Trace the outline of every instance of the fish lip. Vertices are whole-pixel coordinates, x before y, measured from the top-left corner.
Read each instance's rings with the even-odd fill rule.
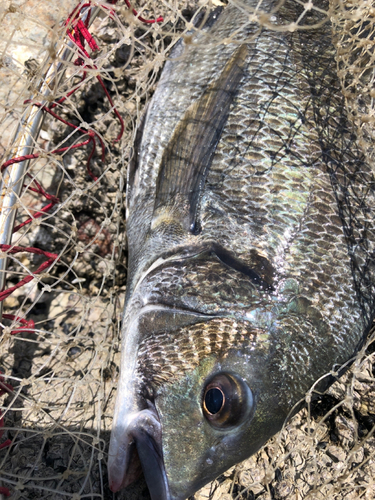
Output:
[[[161,424],[155,407],[152,402],[148,402],[149,408],[138,412],[132,415],[128,421],[128,425],[123,431],[121,436],[114,437],[111,441],[110,451],[108,465],[108,469],[110,488],[113,492],[116,492],[132,483],[139,475],[139,464],[141,465],[143,472],[152,500],[172,500],[170,494],[168,482],[164,464],[162,448],[162,439]],[[118,452],[114,454],[111,452],[114,448]]]
[[[117,442],[117,440],[111,438],[111,442],[108,463],[108,468],[109,484],[111,491],[116,492],[128,486],[133,482],[137,480],[141,473],[141,467],[134,442],[131,436],[124,434],[121,439],[121,444]],[[116,448],[116,454],[111,454],[111,449]]]

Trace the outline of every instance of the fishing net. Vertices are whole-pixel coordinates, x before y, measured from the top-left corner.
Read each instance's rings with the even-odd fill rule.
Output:
[[[127,491],[113,495],[108,488],[106,463],[119,364],[120,346],[119,335],[126,283],[126,248],[124,203],[127,167],[137,124],[154,90],[165,60],[178,39],[204,27],[210,12],[227,4],[219,0],[141,1],[134,6],[120,0],[109,2],[98,1],[2,0],[0,7],[0,148],[1,162],[0,273],[2,314],[0,340],[0,499],[70,499],[149,498],[145,482],[139,481]],[[306,394],[307,407],[285,424],[285,428],[257,454],[235,467],[196,494],[195,499],[287,499],[375,499],[375,390],[373,366],[374,349],[370,338],[347,373],[317,400]],[[275,25],[273,14],[262,10],[262,0],[249,13],[249,21],[272,29],[292,31],[310,29],[330,20],[337,53],[338,74],[349,117],[364,154],[373,163],[374,80],[374,3],[366,0],[335,0],[329,5],[319,2],[294,0],[301,7],[299,16],[291,23]]]

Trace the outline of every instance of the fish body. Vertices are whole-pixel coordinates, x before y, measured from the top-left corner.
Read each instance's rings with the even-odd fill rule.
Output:
[[[314,382],[332,369],[346,362],[357,352],[374,318],[374,218],[375,196],[374,172],[365,161],[347,118],[335,69],[334,54],[329,25],[310,31],[290,32],[262,29],[250,20],[257,1],[227,6],[213,26],[179,43],[166,64],[155,93],[137,133],[134,159],[129,169],[127,198],[128,280],[124,318],[121,370],[109,454],[110,486],[115,492],[136,479],[142,467],[153,500],[182,500],[234,464],[256,452],[280,428],[293,407],[301,400]],[[295,2],[286,3],[275,15],[275,25],[298,18]],[[272,11],[274,2],[262,2],[262,8]]]

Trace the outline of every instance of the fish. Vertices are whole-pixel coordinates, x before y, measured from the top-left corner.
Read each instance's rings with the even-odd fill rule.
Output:
[[[259,27],[259,0],[231,2],[202,29],[196,29],[178,43],[167,60],[159,82],[136,133],[133,156],[128,171],[126,210],[128,247],[128,277],[122,332],[122,356],[108,458],[109,487],[115,492],[130,485],[143,471],[152,500],[183,500],[235,464],[251,456],[281,429],[287,417],[298,409],[308,390],[319,380],[315,390],[323,390],[341,374],[339,367],[354,357],[362,345],[375,316],[375,190],[374,171],[364,155],[347,112],[338,77],[331,26],[319,17],[328,4],[314,0],[315,9],[306,10],[292,0],[279,4],[266,0],[261,5],[266,26]],[[303,18],[312,29],[298,30],[293,22]]]

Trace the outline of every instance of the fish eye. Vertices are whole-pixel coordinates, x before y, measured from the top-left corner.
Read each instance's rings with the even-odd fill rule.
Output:
[[[226,399],[224,394],[222,390],[218,387],[212,387],[206,392],[204,400],[204,406],[207,411],[210,415],[214,415],[218,413],[223,407],[225,403]]]
[[[244,381],[231,374],[225,373],[219,373],[214,376],[205,386],[203,393],[202,408],[204,416],[213,427],[220,429],[238,425],[243,419],[245,414],[249,413],[253,406],[253,397],[250,389]]]

